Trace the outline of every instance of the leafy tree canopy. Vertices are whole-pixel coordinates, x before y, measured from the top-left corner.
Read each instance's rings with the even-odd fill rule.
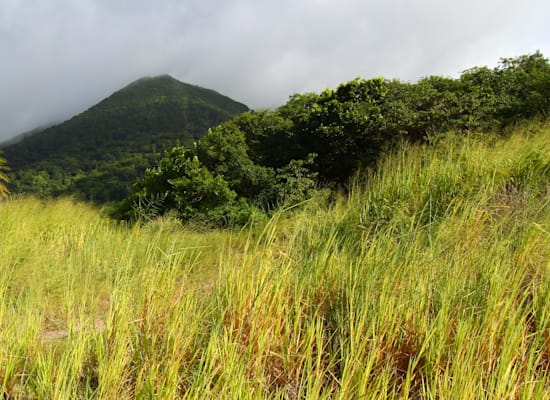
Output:
[[[167,152],[157,166],[149,170],[135,186],[134,192],[119,209],[119,215],[134,218],[148,208],[136,205],[152,204],[156,214],[175,210],[183,220],[202,218],[223,225],[229,221],[244,220],[252,209],[270,210],[282,204],[296,204],[308,198],[320,186],[336,187],[344,185],[357,168],[374,166],[382,153],[403,140],[422,141],[431,136],[449,131],[486,130],[497,131],[518,120],[548,115],[550,104],[550,64],[540,53],[503,60],[496,68],[476,67],[466,71],[457,79],[435,76],[427,77],[413,83],[381,79],[356,79],[318,94],[310,93],[293,95],[286,104],[273,111],[246,112],[212,128],[189,149],[178,146]]]

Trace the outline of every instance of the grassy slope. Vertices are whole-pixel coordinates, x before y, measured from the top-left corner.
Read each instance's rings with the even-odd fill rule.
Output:
[[[66,200],[44,203],[28,199],[0,203],[0,322],[0,384],[14,398],[253,398],[468,398],[477,399],[512,398],[541,399],[550,398],[550,206],[550,127],[524,128],[506,141],[488,138],[449,138],[433,148],[410,147],[392,156],[350,194],[327,209],[312,202],[290,218],[280,215],[262,228],[240,233],[219,232],[195,233],[168,219],[137,228],[117,227],[86,206]]]

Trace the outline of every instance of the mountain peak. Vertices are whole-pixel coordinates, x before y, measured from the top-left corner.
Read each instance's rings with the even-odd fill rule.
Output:
[[[193,102],[207,103],[213,106],[230,112],[236,114],[248,109],[244,104],[236,102],[230,98],[219,93],[213,90],[180,81],[168,74],[153,76],[146,76],[136,80],[115,93],[96,106],[101,106],[105,103],[119,102],[130,103],[136,101],[140,103],[147,102],[157,103],[161,101],[173,100],[182,101],[186,103]]]
[[[128,85],[126,87],[134,85],[145,84],[147,84],[153,82],[170,82],[174,83],[185,84],[168,74],[160,74],[162,75],[148,76],[144,76],[132,82]]]
[[[60,124],[27,136],[17,143],[5,147],[5,153],[14,172],[12,182],[12,192],[35,192],[40,190],[33,182],[33,177],[42,176],[56,192],[68,193],[99,202],[118,200],[126,196],[131,185],[163,150],[170,148],[176,141],[189,145],[206,133],[209,128],[229,119],[233,116],[248,110],[246,106],[212,90],[181,82],[167,74],[140,78],[114,93],[86,111]]]

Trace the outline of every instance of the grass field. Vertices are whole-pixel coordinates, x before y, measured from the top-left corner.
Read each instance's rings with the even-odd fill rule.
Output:
[[[43,202],[35,199],[13,199],[0,203],[0,391],[8,399],[128,399],[132,398],[249,399],[550,399],[550,128],[548,124],[519,128],[507,139],[478,135],[462,137],[451,135],[432,147],[405,147],[382,162],[378,171],[366,172],[355,180],[351,192],[328,205],[314,199],[291,212],[283,210],[268,222],[238,231],[200,231],[167,217],[134,228],[114,223],[89,206],[66,199]]]

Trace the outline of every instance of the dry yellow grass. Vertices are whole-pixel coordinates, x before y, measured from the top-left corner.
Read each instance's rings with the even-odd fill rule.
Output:
[[[238,232],[194,232],[169,218],[130,228],[109,221],[92,208],[66,199],[44,202],[31,199],[13,199],[0,204],[0,366],[1,390],[10,399],[142,398],[329,399],[423,398],[428,399],[550,399],[550,207],[550,129],[544,125],[518,131],[509,139],[452,136],[434,148],[409,147],[387,158],[378,171],[358,180],[352,193],[329,206],[312,201],[290,216],[282,212],[264,226]]]

